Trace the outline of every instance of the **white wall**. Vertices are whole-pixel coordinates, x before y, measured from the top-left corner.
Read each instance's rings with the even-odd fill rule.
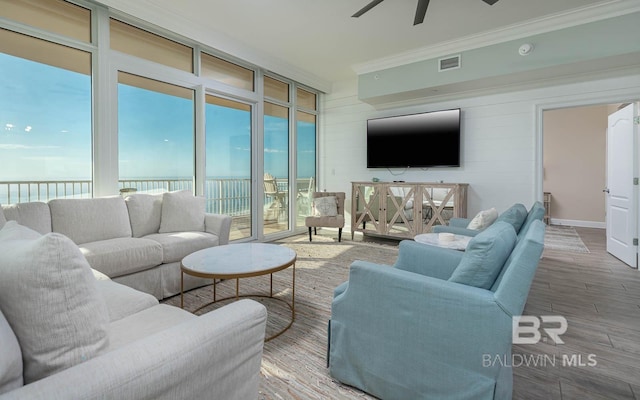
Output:
[[[575,226],[578,222],[582,226],[605,226],[605,195],[602,191],[606,184],[606,140],[609,106],[605,104],[586,107],[576,107],[545,111],[543,126],[544,132],[543,155],[544,165],[543,188],[552,195],[551,208],[551,218],[553,223],[570,223]]]
[[[480,210],[494,206],[501,212],[517,201],[529,207],[536,200],[542,200],[542,151],[542,110],[563,107],[640,99],[640,74],[631,75],[549,87],[425,104],[378,111],[371,106],[358,100],[356,80],[334,84],[333,91],[323,97],[319,150],[319,190],[347,192],[347,204],[351,202],[351,181],[370,180],[375,176],[385,181],[399,180],[432,182],[437,181],[469,183],[468,215],[472,216]],[[370,118],[454,108],[462,108],[461,168],[449,168],[411,169],[395,177],[387,169],[366,169],[366,120]],[[400,169],[391,172],[402,173]],[[348,214],[347,225],[351,221]]]

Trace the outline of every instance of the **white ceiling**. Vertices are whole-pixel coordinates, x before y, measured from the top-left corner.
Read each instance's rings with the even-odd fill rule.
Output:
[[[518,35],[531,34],[561,28],[560,24],[573,25],[601,18],[610,14],[623,14],[640,8],[640,0],[502,0],[491,6],[480,0],[431,0],[423,25],[412,26],[417,0],[386,0],[359,18],[351,18],[352,14],[367,4],[370,0],[141,0],[133,2],[125,0],[101,0],[102,3],[195,39],[252,62],[256,59],[271,59],[277,64],[286,64],[329,83],[355,77],[357,70],[395,58],[416,61],[433,49],[444,54],[457,51],[466,44],[478,42],[478,38],[491,38],[494,42],[512,40]],[[568,15],[580,15],[570,19]]]

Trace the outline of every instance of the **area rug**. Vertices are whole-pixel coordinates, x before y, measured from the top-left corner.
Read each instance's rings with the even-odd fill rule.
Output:
[[[544,244],[545,249],[550,250],[584,253],[589,253],[588,249],[576,231],[574,227],[568,226],[551,225],[546,227]]]
[[[305,234],[273,242],[294,249],[297,254],[295,285],[295,320],[292,326],[281,335],[265,343],[261,372],[261,380],[258,398],[262,400],[281,399],[373,399],[360,391],[341,384],[330,377],[326,366],[327,338],[327,325],[330,315],[334,288],[348,279],[349,267],[355,259],[390,265],[396,261],[398,253],[397,245],[345,240],[339,243],[334,236],[316,235],[311,243]],[[266,305],[268,310],[267,337],[277,332],[289,322],[290,310],[278,301],[257,297],[253,299]],[[292,272],[290,268],[274,273],[274,296],[290,302],[291,296]],[[269,276],[240,279],[240,294],[269,293]],[[211,285],[185,293],[185,309],[193,310],[211,300],[212,292]],[[217,285],[218,298],[234,295],[236,281],[224,281]],[[162,302],[180,306],[180,296],[175,296]],[[229,302],[222,302],[211,307],[207,307],[197,313],[208,312]]]

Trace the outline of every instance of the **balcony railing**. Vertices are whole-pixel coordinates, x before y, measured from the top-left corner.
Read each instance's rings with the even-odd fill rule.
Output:
[[[211,213],[224,214],[231,216],[241,216],[250,215],[251,203],[251,180],[248,178],[231,178],[227,179],[207,179],[205,182],[205,196],[207,200],[206,210]],[[119,185],[120,189],[136,189],[136,193],[155,193],[178,190],[193,190],[193,181],[189,179],[159,180],[149,180],[141,179],[139,180],[123,180],[119,181]]]
[[[11,204],[38,201],[45,202],[55,198],[90,198],[92,194],[92,182],[88,180],[68,180],[66,181],[0,181],[0,204]],[[220,179],[216,178],[205,180],[205,196],[207,200],[207,212],[237,216],[249,216],[251,211],[251,180],[247,178],[238,178]],[[119,189],[131,189],[138,193],[158,193],[177,190],[193,190],[193,183],[192,179],[128,179],[119,181]],[[298,179],[297,186],[299,191],[306,191],[309,184],[309,179]],[[288,183],[287,179],[279,179],[277,182],[279,191],[287,192]],[[268,206],[273,201],[273,197],[265,197],[264,204]]]
[[[37,201],[47,201],[54,198],[86,198],[91,197],[92,187],[92,182],[88,180],[70,180],[66,181],[14,181],[0,182],[0,204],[10,204]]]

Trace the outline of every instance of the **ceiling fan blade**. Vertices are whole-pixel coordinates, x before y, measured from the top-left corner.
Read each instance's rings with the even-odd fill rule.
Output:
[[[430,0],[419,0],[418,3],[414,20],[414,26],[420,24],[424,21],[427,10]]]
[[[351,16],[356,18],[359,17],[370,10],[374,7],[381,3],[384,0],[374,0],[361,9]]]
[[[498,0],[483,0],[486,4],[491,5],[495,5],[493,4],[497,3]]]

